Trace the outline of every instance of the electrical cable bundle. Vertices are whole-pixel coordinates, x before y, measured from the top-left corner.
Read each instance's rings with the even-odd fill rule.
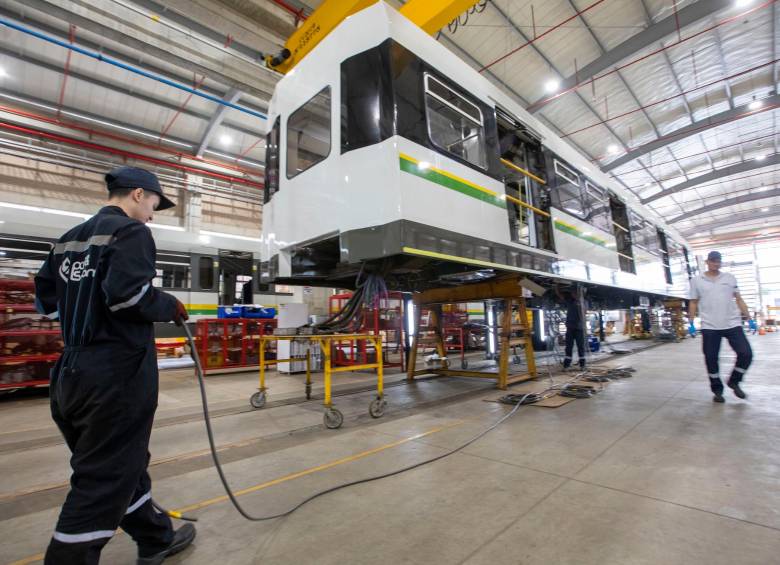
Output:
[[[326,320],[312,326],[316,333],[331,334],[335,333],[356,332],[360,324],[360,316],[366,308],[372,308],[379,304],[380,300],[387,297],[388,293],[384,278],[380,273],[370,273],[363,275],[362,270],[358,277],[355,291],[340,310]]]
[[[599,389],[589,385],[569,384],[560,389],[559,396],[581,399],[590,398],[599,392]]]

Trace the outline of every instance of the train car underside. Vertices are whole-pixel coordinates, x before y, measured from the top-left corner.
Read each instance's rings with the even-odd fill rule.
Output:
[[[520,275],[545,288],[550,288],[555,284],[582,284],[587,290],[590,298],[599,302],[603,308],[623,308],[638,305],[642,295],[652,302],[669,296],[649,291],[589,279],[590,273],[601,268],[576,260],[562,260],[553,253],[521,247],[513,247],[456,233],[407,220],[400,220],[385,225],[348,231],[292,246],[261,265],[262,282],[296,285],[354,289],[361,273],[376,273],[382,275],[389,290],[411,292],[487,281],[511,274]],[[580,278],[567,275],[574,268],[586,276]]]

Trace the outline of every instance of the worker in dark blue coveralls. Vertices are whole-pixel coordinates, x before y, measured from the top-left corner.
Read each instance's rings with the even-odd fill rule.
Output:
[[[576,342],[577,347],[579,367],[584,370],[585,364],[585,341],[584,322],[582,314],[582,305],[575,291],[569,289],[562,294],[556,285],[555,291],[559,299],[567,311],[566,318],[565,355],[563,365],[563,369],[568,369],[571,365],[573,357],[573,347]]]
[[[175,297],[154,288],[156,247],[148,223],[155,212],[175,205],[164,196],[156,175],[143,169],[122,166],[105,175],[109,196],[108,205],[87,221],[70,230],[58,240],[35,279],[37,311],[60,321],[65,349],[51,373],[50,393],[52,415],[71,451],[72,483],[45,556],[45,565],[98,564],[101,550],[120,526],[138,545],[138,565],[154,565],[189,545],[195,537],[195,528],[189,523],[174,532],[169,516],[156,511],[151,500],[151,480],[147,471],[149,459],[148,446],[158,399],[158,375],[153,323],[173,321],[181,325],[188,317],[185,307]]]

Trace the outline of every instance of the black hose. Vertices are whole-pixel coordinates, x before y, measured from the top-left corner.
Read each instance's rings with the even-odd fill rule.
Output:
[[[366,483],[397,475],[423,466],[457,453],[480,439],[516,413],[520,407],[524,405],[524,398],[533,396],[532,392],[520,398],[512,410],[500,418],[493,424],[466,442],[456,448],[435,457],[389,472],[378,475],[341,484],[316,493],[306,498],[288,510],[277,514],[266,516],[253,516],[246,511],[237,500],[229,485],[217,453],[208,405],[202,366],[197,355],[192,334],[188,326],[183,324],[184,330],[190,346],[193,359],[195,363],[196,373],[201,395],[205,425],[212,458],[221,482],[229,499],[238,512],[246,519],[252,521],[265,521],[287,516],[311,501],[325,495],[348,487]]]

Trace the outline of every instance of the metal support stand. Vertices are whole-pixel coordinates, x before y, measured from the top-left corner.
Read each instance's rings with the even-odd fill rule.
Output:
[[[407,380],[412,381],[417,376],[427,374],[442,376],[452,376],[496,379],[498,389],[505,390],[509,384],[536,378],[536,369],[532,338],[532,325],[528,319],[528,313],[519,283],[520,277],[512,276],[489,282],[465,285],[458,287],[427,290],[414,296],[415,313],[414,326],[414,337],[408,361]],[[445,357],[446,353],[441,323],[441,304],[478,301],[481,300],[503,300],[504,308],[500,321],[498,371],[472,371],[451,369]],[[438,354],[442,360],[441,367],[416,370],[417,357],[421,341],[419,334],[421,312],[424,307],[431,312],[431,325],[435,329],[434,338]],[[525,350],[527,372],[510,375],[509,366],[510,349],[521,344]],[[522,335],[513,339],[512,334],[518,332]],[[517,320],[513,321],[513,312],[517,313]]]

